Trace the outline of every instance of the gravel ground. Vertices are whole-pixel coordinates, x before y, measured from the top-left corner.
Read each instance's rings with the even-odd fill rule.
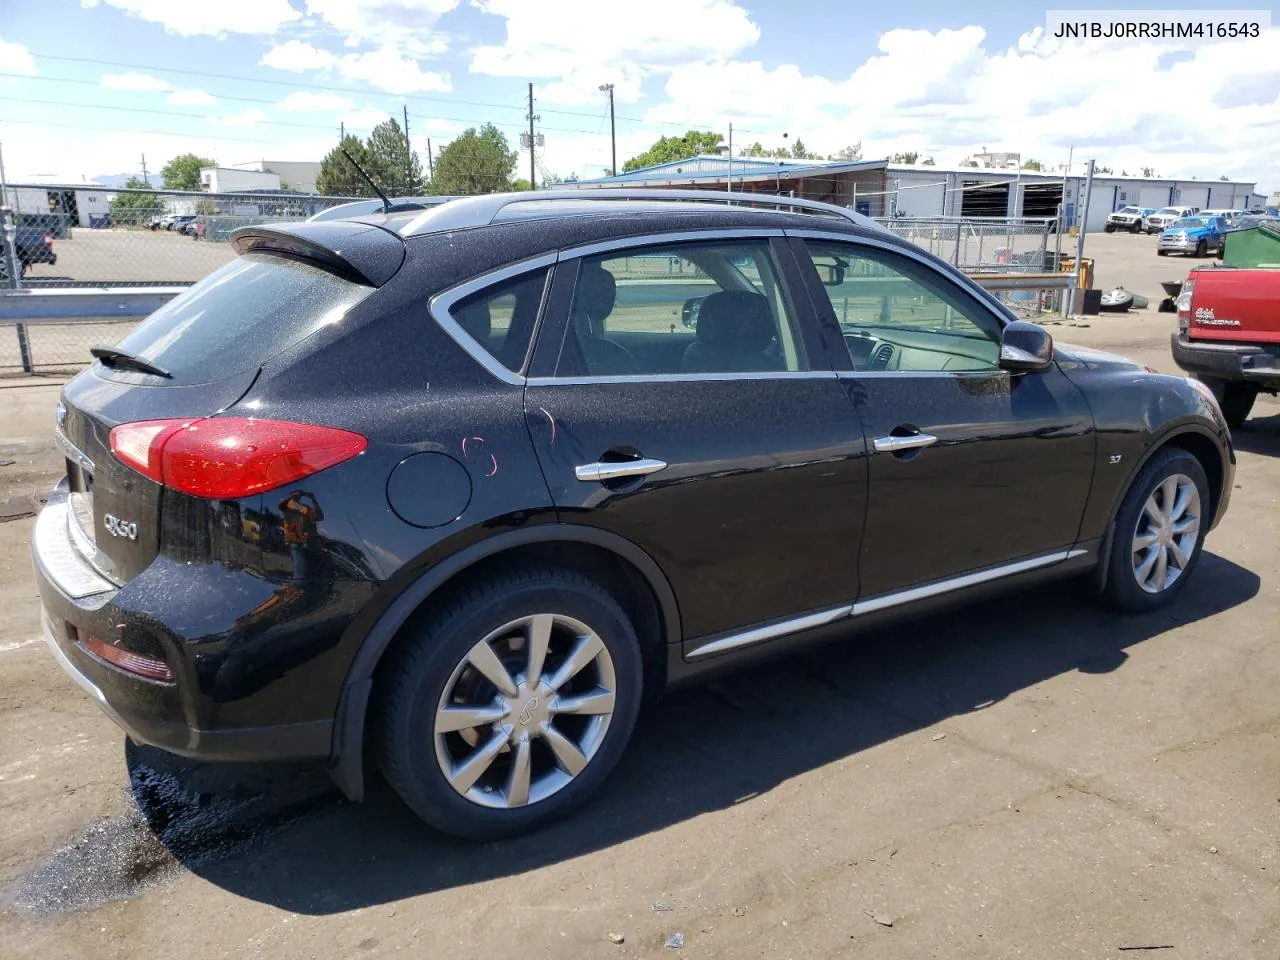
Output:
[[[31,518],[0,521],[0,794],[6,837],[0,849],[0,957],[186,958],[529,957],[1207,958],[1280,956],[1280,764],[1280,652],[1275,625],[1280,622],[1280,404],[1265,398],[1237,440],[1239,464],[1231,506],[1187,591],[1175,608],[1146,617],[1117,617],[1072,585],[1045,588],[823,649],[672,696],[646,725],[603,794],[571,821],[525,839],[476,847],[447,841],[417,823],[380,783],[363,806],[341,802],[318,771],[305,768],[202,767],[132,746],[57,668],[38,640],[38,607],[27,555]],[[0,487],[11,517],[61,469],[48,437],[57,384],[1,384]],[[1172,316],[1148,312],[1051,326],[1058,339],[1114,350],[1168,371]],[[1091,237],[1101,284],[1120,281],[1143,294],[1176,265],[1136,256],[1146,237]]]

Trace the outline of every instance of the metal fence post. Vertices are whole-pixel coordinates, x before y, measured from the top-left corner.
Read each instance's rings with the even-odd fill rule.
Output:
[[[956,240],[953,258],[953,265],[958,268],[960,264],[960,254],[961,232],[962,227],[961,223],[958,219],[955,224],[956,236]]]
[[[8,288],[13,291],[22,290],[20,259],[17,252],[16,235],[16,222],[13,211],[6,204],[0,207],[0,217],[3,221],[2,229],[5,245],[5,263]],[[15,325],[22,371],[29,374],[33,372],[33,367],[26,324],[20,322]]]

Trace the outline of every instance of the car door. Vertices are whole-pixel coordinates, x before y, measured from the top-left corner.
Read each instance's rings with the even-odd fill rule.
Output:
[[[811,326],[800,324],[788,285],[797,284],[797,271],[778,230],[774,237],[697,234],[664,242],[623,241],[587,254],[561,253],[526,388],[526,419],[561,522],[584,524],[621,536],[653,557],[666,575],[678,601],[687,651],[699,656],[791,632],[856,597],[859,546],[865,509],[866,453],[862,430]],[[763,625],[765,629],[743,636],[727,636]]]
[[[1094,469],[1095,445],[1092,415],[1081,392],[1054,366],[1042,372],[1014,373],[999,368],[1001,320],[997,310],[923,258],[888,243],[827,238],[817,234],[793,241],[817,310],[848,347],[840,377],[865,430],[869,451],[869,488],[860,567],[861,600],[985,571],[984,578],[1056,562],[1075,544]]]

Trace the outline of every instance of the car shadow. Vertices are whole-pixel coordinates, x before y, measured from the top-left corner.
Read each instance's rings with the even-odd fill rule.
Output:
[[[1280,413],[1269,416],[1255,416],[1248,420],[1239,428],[1232,431],[1232,442],[1237,450],[1267,456],[1280,456]]]
[[[444,837],[418,821],[379,778],[372,775],[368,800],[352,805],[328,790],[307,797],[298,785],[321,774],[287,767],[256,769],[247,788],[244,768],[194,764],[143,747],[127,750],[135,800],[156,835],[182,865],[207,881],[242,897],[309,915],[336,913],[522,872],[605,848],[762,794],[791,778],[889,740],[989,705],[1053,676],[1075,670],[1102,674],[1122,667],[1129,647],[1245,603],[1260,590],[1256,574],[1206,552],[1194,579],[1173,607],[1143,616],[1122,616],[1104,609],[1080,583],[1048,586],[819,648],[666,697],[642,724],[615,774],[596,798],[565,821],[524,838],[473,845]],[[276,811],[257,819],[232,817],[229,825],[210,815],[227,791],[240,797],[226,809],[248,811],[258,790],[283,792],[285,799],[258,809]],[[190,799],[186,812],[170,803],[176,794]],[[176,821],[190,817],[194,831]]]

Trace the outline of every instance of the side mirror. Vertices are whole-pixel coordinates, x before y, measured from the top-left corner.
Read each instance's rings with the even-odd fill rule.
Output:
[[[697,297],[686,300],[682,307],[682,323],[685,328],[696,329],[701,307],[706,297]]]
[[[823,286],[841,286],[845,280],[847,263],[837,257],[832,263],[815,263],[814,265],[819,274]]]
[[[1004,328],[1000,345],[999,366],[1003,369],[1015,372],[1033,372],[1047,369],[1052,364],[1053,342],[1051,334],[1044,327],[1025,321],[1013,321]]]

